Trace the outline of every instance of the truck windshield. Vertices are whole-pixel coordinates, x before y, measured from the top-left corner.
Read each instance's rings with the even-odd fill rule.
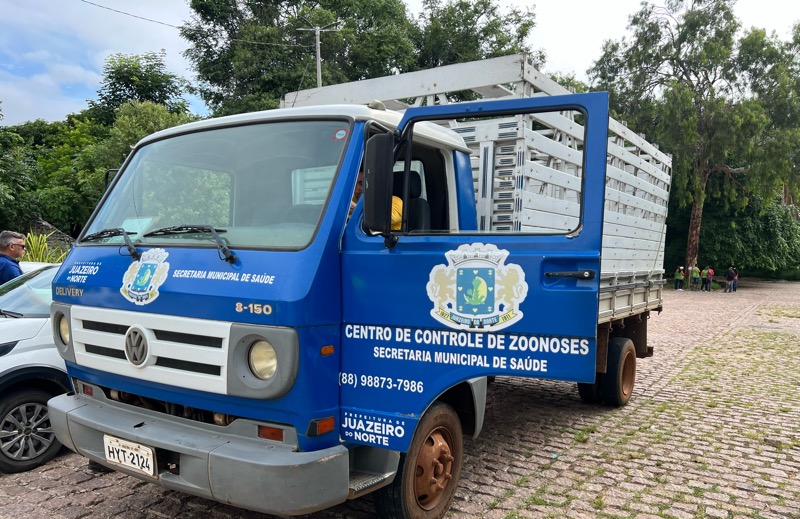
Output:
[[[84,233],[85,240],[93,243],[124,244],[126,236],[135,244],[172,246],[177,245],[218,247],[215,240],[209,232],[164,232],[165,229],[195,227],[212,228],[229,247],[298,249],[310,244],[323,213],[351,131],[351,123],[343,120],[304,120],[272,122],[206,130],[167,138],[148,144],[136,152]]]

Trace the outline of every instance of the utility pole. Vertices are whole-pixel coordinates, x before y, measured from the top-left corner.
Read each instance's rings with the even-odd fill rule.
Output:
[[[311,26],[311,28],[302,28],[296,29],[302,31],[315,31],[316,55],[317,86],[319,89],[322,85],[321,64],[321,49],[320,32],[332,32],[339,29],[328,29],[328,27],[338,24],[338,21],[333,22],[324,26],[314,26],[307,20],[303,18],[303,20]]]

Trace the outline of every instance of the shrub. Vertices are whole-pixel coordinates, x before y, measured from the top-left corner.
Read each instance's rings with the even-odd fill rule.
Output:
[[[42,234],[31,233],[26,236],[26,254],[24,258],[25,261],[38,262],[59,263],[63,261],[68,253],[68,249],[64,249],[56,245],[49,244],[48,239],[53,233],[46,235]]]

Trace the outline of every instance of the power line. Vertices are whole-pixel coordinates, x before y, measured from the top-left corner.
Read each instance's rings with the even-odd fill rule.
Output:
[[[163,25],[177,29],[180,27],[174,25],[144,17],[136,15],[126,12],[115,9],[92,2],[88,0],[81,0],[82,2],[104,9],[128,16],[147,21]]]
[[[180,27],[164,22],[144,17],[127,12],[115,9],[87,0],[79,0],[82,2],[88,4],[120,14],[131,17],[150,22],[162,25],[176,29],[180,29]],[[262,42],[233,38],[229,38],[229,42],[235,42],[269,46],[292,47],[310,48],[310,45],[286,44]]]

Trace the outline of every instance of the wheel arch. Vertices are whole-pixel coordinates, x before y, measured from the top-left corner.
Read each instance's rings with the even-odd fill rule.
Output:
[[[484,422],[485,412],[487,381],[485,376],[464,381],[450,388],[437,397],[434,402],[442,402],[451,406],[457,414],[461,423],[463,434],[476,438],[480,433]]]
[[[645,358],[653,355],[653,349],[648,346],[647,325],[650,315],[650,311],[646,311],[614,321],[612,320],[609,339],[616,338],[625,338],[629,339],[633,342],[636,352],[637,358]]]
[[[650,316],[650,310],[599,324],[597,330],[597,345],[596,372],[602,374],[607,372],[607,366],[608,344],[610,340],[617,338],[627,338],[633,342],[637,358],[645,358],[653,356],[653,347],[648,345],[647,328],[647,322]]]
[[[36,366],[31,366],[18,369],[4,375],[0,381],[0,393],[7,394],[21,388],[29,389],[33,388],[43,390],[51,394],[56,395],[70,391],[70,386],[69,379],[66,373],[50,367]]]

